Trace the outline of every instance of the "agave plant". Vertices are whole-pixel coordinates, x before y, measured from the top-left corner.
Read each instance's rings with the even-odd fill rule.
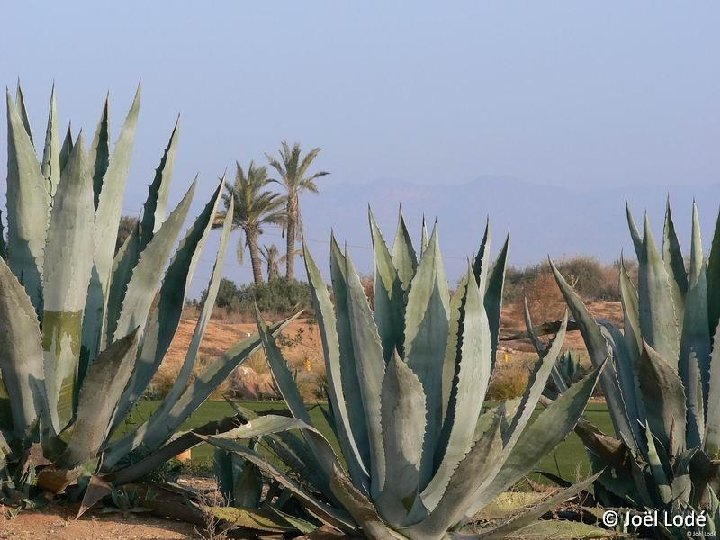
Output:
[[[532,469],[534,465],[574,428],[601,371],[600,366],[530,421],[562,345],[567,317],[553,345],[535,366],[523,398],[484,409],[483,399],[492,375],[499,330],[500,308],[508,241],[493,264],[489,258],[490,242],[487,228],[477,257],[452,295],[448,289],[439,248],[437,227],[429,237],[424,231],[419,261],[402,218],[391,252],[370,213],[375,265],[373,312],[352,262],[332,238],[330,266],[334,302],[307,247],[304,256],[325,355],[330,409],[329,421],[338,439],[343,464],[313,424],[278,346],[259,318],[259,328],[271,370],[294,419],[269,416],[250,418],[250,424],[206,440],[223,450],[235,452],[294,489],[313,511],[339,527],[348,526],[348,516],[369,538],[441,538],[467,520]],[[303,480],[298,485],[232,437],[269,437],[269,443]],[[521,527],[585,485],[580,483],[532,510],[484,534],[498,535],[512,528]],[[302,438],[287,431],[301,428]]]
[[[37,482],[42,488],[57,491],[101,471],[107,480],[128,481],[148,472],[149,468],[178,453],[177,447],[166,444],[186,419],[240,362],[260,346],[259,335],[240,341],[190,382],[199,346],[217,294],[232,221],[232,208],[227,212],[211,278],[189,350],[175,384],[157,411],[145,422],[122,437],[114,437],[157,370],[178,327],[186,293],[221,199],[221,183],[181,240],[177,242],[195,193],[195,181],[172,213],[165,213],[178,136],[178,125],[173,131],[149,189],[141,219],[115,256],[114,250],[140,105],[139,88],[113,150],[110,146],[109,103],[107,99],[92,143],[87,149],[82,133],[74,139],[69,128],[61,147],[54,88],[42,157],[38,160],[20,87],[15,100],[7,93],[8,145],[7,208],[7,244],[0,230],[0,476],[18,487],[28,480],[27,471],[39,466]],[[237,425],[226,419],[207,426],[199,433],[213,433]],[[152,457],[119,477],[115,473],[129,464]]]
[[[674,512],[690,509],[707,509],[713,519],[704,532],[714,532],[720,524],[716,494],[720,485],[720,356],[717,330],[720,308],[720,223],[719,219],[708,261],[703,256],[697,207],[693,203],[690,254],[687,268],[681,252],[668,201],[660,250],[656,245],[647,215],[641,235],[628,208],[627,219],[638,262],[638,282],[636,287],[621,259],[619,280],[624,318],[624,332],[607,321],[593,319],[577,295],[554,266],[555,278],[579,326],[593,364],[610,360],[600,379],[616,435],[611,437],[585,421],[577,426],[596,468],[608,468],[598,479],[596,494],[603,494],[607,502],[618,502],[640,508],[657,508]],[[688,530],[672,530],[665,533],[684,538]]]
[[[571,351],[561,353],[551,371],[550,376],[543,394],[547,399],[554,399],[567,390],[573,383],[577,382],[587,373],[576,354]],[[525,303],[524,316],[527,329],[527,336],[537,352],[540,356],[546,355],[549,347],[538,335],[532,321],[528,304],[527,299],[525,299]]]

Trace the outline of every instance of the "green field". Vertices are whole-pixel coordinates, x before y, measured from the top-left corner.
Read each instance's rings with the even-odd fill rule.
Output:
[[[558,474],[564,478],[574,480],[578,474],[584,476],[589,472],[589,464],[582,444],[576,434],[572,434],[551,453],[542,460],[538,469]],[[203,404],[181,428],[185,430],[200,426],[210,421],[234,414],[233,409],[225,401],[208,401]],[[606,433],[613,434],[613,429],[605,403],[590,403],[586,409],[585,417]],[[320,409],[326,404],[311,406],[310,412],[313,423],[333,444],[337,443]],[[246,401],[241,404],[247,408],[260,412],[287,410],[283,402],[273,401]],[[160,403],[155,401],[141,401],[133,412],[130,421],[134,423],[141,423]],[[212,451],[207,445],[200,445],[192,450],[193,462],[208,463],[211,459]],[[126,425],[123,431],[131,428]]]

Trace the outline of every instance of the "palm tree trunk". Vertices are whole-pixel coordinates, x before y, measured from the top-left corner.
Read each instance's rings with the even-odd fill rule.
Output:
[[[261,257],[258,242],[258,235],[257,231],[251,229],[246,231],[246,241],[250,256],[255,285],[259,285],[264,283],[261,264]]]
[[[286,278],[289,280],[294,280],[294,264],[295,242],[297,218],[297,204],[298,202],[296,197],[289,196],[287,206],[287,215],[286,244]]]

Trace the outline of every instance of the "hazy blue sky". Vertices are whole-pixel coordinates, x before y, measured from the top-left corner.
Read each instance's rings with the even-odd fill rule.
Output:
[[[0,73],[6,86],[22,79],[36,135],[44,131],[47,96],[53,79],[58,89],[61,118],[72,118],[75,127],[93,131],[105,91],[111,91],[116,129],[140,80],[143,86],[143,103],[127,210],[137,209],[177,114],[181,113],[182,132],[175,181],[178,192],[199,171],[207,194],[218,175],[238,158],[243,163],[275,150],[283,138],[323,148],[316,165],[333,173],[327,182],[350,183],[400,180],[421,183],[465,183],[481,175],[507,175],[535,183],[579,187],[618,186],[628,184],[707,185],[720,180],[720,31],[720,4],[705,2],[338,2],[209,2],[70,2],[25,2],[3,2],[0,19]],[[0,162],[5,163],[5,141],[1,141]]]

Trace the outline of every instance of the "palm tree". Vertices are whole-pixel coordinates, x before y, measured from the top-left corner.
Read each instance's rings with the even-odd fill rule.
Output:
[[[266,265],[266,271],[268,279],[268,283],[279,277],[279,269],[278,250],[275,244],[268,246],[263,246],[261,253]]]
[[[246,173],[238,162],[234,186],[226,184],[227,193],[223,195],[225,210],[229,208],[230,203],[234,204],[233,223],[233,228],[242,230],[244,234],[244,247],[242,237],[238,245],[238,260],[242,263],[245,246],[249,252],[255,285],[263,283],[260,248],[258,243],[259,237],[263,232],[263,225],[268,224],[285,225],[285,197],[266,189],[268,185],[274,181],[267,176],[267,167],[257,167],[251,160]]]
[[[308,170],[321,149],[314,148],[301,158],[301,151],[300,144],[295,142],[291,149],[287,142],[283,141],[279,152],[280,160],[266,154],[270,166],[275,169],[280,176],[280,181],[286,189],[286,223],[285,227],[286,241],[286,276],[288,280],[294,279],[295,242],[301,227],[301,215],[299,203],[299,194],[306,190],[316,194],[318,190],[315,180],[330,173],[323,171],[308,175]]]

